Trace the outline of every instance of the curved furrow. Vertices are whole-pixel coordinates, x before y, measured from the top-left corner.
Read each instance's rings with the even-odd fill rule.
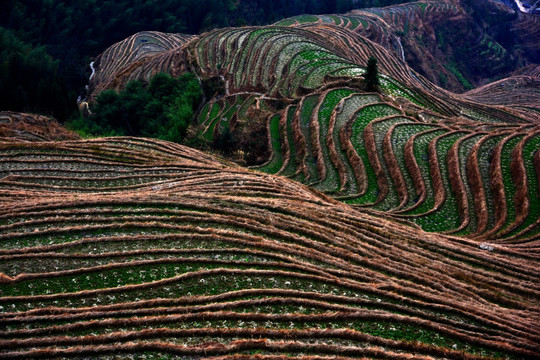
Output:
[[[395,160],[390,159],[391,162],[396,161],[394,165],[396,169],[398,169],[403,182],[401,186],[404,186],[403,190],[406,191],[406,201],[403,201],[393,212],[397,214],[403,213],[411,210],[420,205],[425,197],[426,187],[419,167],[414,156],[414,143],[416,136],[434,130],[441,130],[440,126],[432,124],[418,123],[413,124],[409,123],[396,124],[388,140],[391,147],[391,153],[385,152],[385,157],[391,155]],[[401,182],[401,180],[397,179],[397,181]]]
[[[276,114],[270,115],[267,124],[267,134],[268,148],[271,149],[271,154],[268,160],[263,164],[254,168],[256,169],[273,174],[278,172],[281,168],[283,163],[282,146],[283,143],[280,139],[281,134],[279,125],[281,120],[280,120],[282,116],[287,116],[283,113],[281,114]]]
[[[323,128],[325,121],[329,120],[333,110],[342,98],[351,94],[355,91],[351,89],[341,89],[335,90],[329,89],[320,94],[319,100],[313,111],[310,121],[310,126],[311,144],[315,158],[320,181],[316,184],[319,184],[323,181],[331,181],[330,176],[335,176],[335,174],[329,172],[327,167],[332,165],[328,158],[326,151],[326,147],[322,146],[327,128]]]
[[[474,211],[476,218],[476,228],[474,232],[471,232],[470,236],[474,238],[484,233],[488,227],[489,217],[489,213],[488,209],[489,205],[486,192],[487,186],[485,183],[480,170],[480,150],[485,143],[496,135],[485,134],[481,139],[474,144],[468,157],[466,167],[467,181],[471,190],[474,203]]]
[[[51,328],[44,328],[37,331],[21,330],[20,333],[16,331],[9,333],[10,337],[15,335],[27,337],[43,334],[52,335],[57,334],[62,331],[77,332],[91,329],[99,334],[99,329],[105,327],[111,330],[126,329],[135,329],[142,324],[150,328],[157,328],[161,326],[177,322],[192,322],[210,319],[214,322],[226,321],[253,322],[261,323],[266,322],[282,323],[286,322],[305,323],[323,323],[331,321],[344,322],[353,320],[387,322],[400,322],[440,333],[444,336],[451,336],[463,341],[486,343],[491,343],[481,338],[476,334],[465,334],[446,327],[418,319],[405,317],[397,315],[357,312],[338,312],[331,314],[326,313],[309,315],[295,314],[245,314],[234,312],[220,311],[218,312],[205,312],[192,314],[170,315],[157,317],[148,316],[138,319],[107,319],[97,322],[93,321],[83,322]],[[499,340],[494,336],[492,343]],[[10,344],[9,339],[6,343]]]
[[[494,149],[490,166],[491,188],[493,195],[495,208],[494,211],[495,218],[493,227],[483,235],[487,238],[490,238],[500,232],[506,224],[509,217],[509,207],[513,208],[515,204],[510,203],[505,189],[507,181],[513,181],[507,178],[505,183],[504,172],[510,173],[510,169],[503,169],[503,150],[508,148],[508,143],[517,141],[525,135],[518,133],[507,135]]]
[[[531,202],[529,195],[527,172],[524,162],[523,153],[525,145],[539,134],[533,132],[523,138],[512,151],[511,158],[510,168],[512,180],[515,185],[515,191],[513,200],[516,210],[515,220],[507,226],[505,230],[499,233],[499,237],[505,237],[523,223],[528,216]]]
[[[235,76],[237,87],[246,86],[248,87],[253,86],[256,88],[259,82],[263,82],[262,76],[260,76],[261,72],[265,70],[263,64],[268,54],[268,52],[272,47],[277,38],[281,36],[282,31],[273,28],[273,31],[266,31],[254,37],[254,39],[250,44],[250,51],[244,60],[245,64],[243,68],[237,68]]]
[[[518,239],[522,239],[525,244],[536,234],[538,234],[540,222],[540,210],[538,207],[538,201],[536,201],[540,196],[540,187],[539,183],[540,173],[540,156],[538,134],[537,134],[527,142],[524,147],[523,159],[527,173],[527,185],[529,192],[528,196],[530,200],[529,207],[529,212],[528,216],[522,224],[518,228],[514,230],[512,234],[507,235],[507,240],[513,242]]]
[[[351,140],[353,131],[352,130],[353,124],[357,117],[357,112],[354,112],[346,121],[339,133],[340,141],[342,145],[342,151],[344,151],[353,171],[357,186],[357,192],[356,196],[359,197],[363,196],[367,192],[369,184],[367,176],[366,167],[362,159],[358,154]]]
[[[349,196],[358,196],[358,186],[356,182],[356,177],[352,166],[348,159],[343,152],[344,145],[340,139],[340,135],[348,120],[362,107],[371,103],[376,103],[380,102],[380,97],[373,95],[351,94],[341,100],[336,109],[332,114],[330,118],[329,129],[326,141],[327,146],[330,151],[330,158],[338,171],[340,178],[341,186],[340,191]]]
[[[428,226],[441,226],[443,222],[452,221],[456,213],[454,212],[444,219],[440,219],[442,211],[442,207],[445,203],[448,195],[445,186],[448,180],[446,173],[446,155],[452,144],[459,139],[460,131],[448,131],[444,128],[425,132],[418,136],[426,136],[427,141],[423,140],[423,145],[419,152],[414,154],[418,166],[430,174],[423,175],[426,192],[425,201],[412,208],[412,213],[405,215],[404,217]],[[440,143],[444,142],[448,150],[438,149],[441,147]]]
[[[282,175],[289,165],[289,163],[293,163],[292,164],[291,168],[293,173],[296,172],[296,167],[294,166],[295,160],[291,158],[294,157],[293,151],[295,151],[294,142],[291,136],[290,129],[291,118],[296,110],[295,106],[290,105],[282,111],[279,122],[280,138],[283,139],[281,142],[283,158],[282,166],[276,174],[278,175]]]
[[[418,161],[415,155],[415,145],[418,137],[432,134],[442,131],[439,129],[430,129],[416,134],[415,134],[408,140],[404,147],[404,159],[407,169],[407,170],[411,177],[415,188],[415,196],[413,205],[400,211],[404,213],[412,211],[424,204],[424,202],[428,195],[427,185],[431,182],[424,180],[423,172],[419,165]]]
[[[131,332],[123,335],[119,333],[110,338],[102,336],[90,337],[79,342],[61,341],[66,347],[57,349],[29,350],[22,352],[11,352],[3,354],[6,359],[34,357],[36,356],[59,357],[87,356],[116,353],[162,353],[180,355],[190,355],[205,356],[204,359],[230,359],[229,355],[255,351],[263,351],[267,354],[279,353],[296,354],[314,353],[339,356],[399,360],[410,359],[409,355],[401,354],[402,348],[410,352],[427,352],[426,348],[398,342],[390,342],[372,341],[377,345],[361,347],[349,346],[350,342],[354,342],[364,338],[361,336],[354,336],[354,332],[342,333],[321,330],[291,331],[253,331],[238,329],[219,331],[208,329],[201,329],[201,331],[176,331],[161,329],[156,331],[140,332]],[[156,337],[175,338],[200,338],[213,340],[197,346],[189,345],[165,344],[153,341]],[[461,359],[482,359],[471,355],[463,357],[460,352],[447,350],[440,348],[433,348],[432,353],[438,358]],[[328,345],[324,343],[313,343],[306,339],[326,339],[327,336],[336,340],[353,338],[343,345]],[[517,352],[525,358],[533,358],[534,352]],[[380,346],[395,347],[397,351],[383,351]],[[416,355],[414,359],[435,359],[431,356]],[[268,337],[275,337],[291,340],[274,341],[267,340]],[[61,338],[51,338],[46,342],[36,342],[44,345]],[[216,342],[216,339],[225,341],[225,344]],[[120,343],[115,345],[109,345],[116,340]],[[99,345],[92,345],[89,340],[93,341]],[[260,340],[251,340],[255,337],[260,337]],[[293,339],[303,338],[305,342]],[[237,340],[240,336],[247,339]],[[229,343],[226,339],[234,340]],[[306,359],[303,355],[300,359]],[[74,345],[78,347],[68,347]]]
[[[374,170],[377,181],[379,192],[378,197],[374,205],[380,208],[384,211],[394,209],[399,206],[398,199],[396,195],[396,189],[390,184],[391,172],[398,172],[399,168],[390,168],[385,161],[385,142],[384,140],[392,126],[399,123],[413,123],[412,120],[403,116],[394,116],[385,117],[371,121],[366,127],[364,131],[364,140],[368,156],[370,163]]]
[[[371,121],[389,116],[401,114],[401,111],[396,108],[385,103],[366,105],[360,108],[349,121],[352,121],[351,141],[357,153],[363,162],[366,171],[367,179],[367,193],[351,200],[351,204],[371,204],[375,203],[380,192],[380,190],[377,185],[377,179],[368,154],[369,150],[365,142],[365,130]]]
[[[402,170],[399,165],[395,155],[394,150],[392,143],[392,137],[394,134],[395,128],[402,124],[393,124],[388,130],[383,141],[383,155],[387,166],[390,170],[389,174],[392,180],[398,196],[399,205],[394,210],[399,210],[404,207],[409,200],[409,193]]]
[[[467,227],[471,221],[471,216],[466,186],[462,172],[462,162],[464,157],[460,153],[460,149],[464,146],[463,144],[472,139],[474,140],[478,135],[474,133],[465,136],[456,141],[447,154],[447,162],[450,187],[453,194],[456,199],[460,222],[460,225],[456,228],[451,230],[452,234],[460,231]]]
[[[149,31],[151,32],[140,32],[120,42],[113,45],[98,57],[94,62],[96,70],[95,74],[90,78],[90,85],[92,88],[92,97],[96,96],[99,92],[107,87],[110,81],[131,65],[142,59],[147,59],[166,52],[173,49],[177,49],[195,38],[191,35],[175,34],[168,34]]]
[[[311,118],[311,113],[307,114],[305,113],[312,111],[311,106],[318,98],[318,94],[309,97],[305,97],[301,99],[292,118],[291,125],[294,144],[297,151],[297,157],[296,161],[298,165],[298,170],[305,182],[310,182],[315,175],[315,171],[312,170],[312,162],[313,155],[311,151],[311,144],[309,140],[310,136],[305,132],[309,131],[309,126],[306,126],[306,119]]]

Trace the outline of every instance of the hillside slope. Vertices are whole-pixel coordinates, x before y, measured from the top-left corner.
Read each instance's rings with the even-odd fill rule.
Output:
[[[94,140],[28,144],[14,142],[0,144],[0,358],[161,358],[236,359],[254,356],[259,359],[294,358],[302,359],[351,358],[398,359],[474,359],[501,358],[532,359],[540,357],[539,264],[534,248],[515,248],[426,233],[386,218],[368,215],[290,180],[240,168],[183,146],[149,139],[111,138]]]
[[[111,86],[119,89],[132,79],[147,79],[161,71],[177,75],[187,71],[194,72],[203,81],[221,79],[223,92],[210,95],[199,113],[195,130],[201,142],[218,145],[230,133],[236,141],[233,147],[246,163],[266,172],[287,176],[348,203],[391,214],[396,218],[412,221],[428,231],[448,233],[493,241],[518,244],[536,241],[540,232],[539,180],[540,116],[540,82],[534,67],[529,67],[521,73],[463,94],[451,93],[433,84],[410,67],[391,50],[365,37],[365,32],[383,45],[390,30],[365,20],[374,16],[401,24],[405,15],[412,15],[415,22],[464,12],[451,3],[425,2],[364,11],[355,15],[304,16],[285,20],[273,26],[218,29],[201,35],[174,49],[165,49],[123,67],[112,66],[108,56],[99,57],[97,76],[91,84],[94,96],[104,87]],[[364,65],[372,55],[379,59],[380,79],[379,93],[364,92]],[[133,55],[129,40],[114,46],[118,58],[128,58]],[[157,41],[164,34],[144,34]]]
[[[2,111],[0,114],[0,141],[50,141],[73,140],[79,140],[80,136],[73,132],[67,130],[54,119],[49,117],[33,114]]]

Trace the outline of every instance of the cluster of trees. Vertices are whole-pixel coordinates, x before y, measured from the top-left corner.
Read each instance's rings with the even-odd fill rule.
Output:
[[[130,81],[122,91],[107,90],[101,93],[97,98],[91,114],[87,116],[82,115],[72,120],[68,125],[74,130],[87,135],[114,136],[140,136],[156,138],[177,142],[182,142],[192,118],[203,97],[203,92],[199,81],[193,74],[187,73],[178,78],[174,78],[167,74],[160,73],[154,76],[147,85],[140,80]]]
[[[69,100],[69,95],[63,78],[59,73],[59,61],[54,59],[48,54],[43,46],[34,47],[22,41],[10,31],[0,27],[0,110],[41,113],[54,116],[59,119],[65,119],[70,113],[76,109],[74,102]]]

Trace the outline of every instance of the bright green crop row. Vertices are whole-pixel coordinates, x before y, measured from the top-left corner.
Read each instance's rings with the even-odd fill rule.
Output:
[[[280,130],[279,129],[280,115],[276,113],[270,120],[270,133],[272,149],[272,157],[269,163],[259,168],[262,171],[273,174],[277,173],[280,169],[283,163],[283,156],[281,150]]]

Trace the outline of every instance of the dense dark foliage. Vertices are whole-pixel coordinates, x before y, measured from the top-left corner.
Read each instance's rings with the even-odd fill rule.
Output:
[[[65,84],[58,71],[59,61],[52,59],[43,46],[34,47],[20,40],[10,31],[0,27],[0,110],[9,110],[23,112],[37,112],[55,116],[60,119],[65,119],[69,112],[75,109],[74,104],[69,105],[68,96]]]
[[[81,116],[71,122],[71,128],[87,135],[101,135],[105,136],[116,135],[143,136],[178,142],[182,141],[195,111],[202,98],[202,90],[198,81],[193,74],[187,73],[176,79],[166,74],[158,74],[151,79],[150,83],[146,85],[140,80],[129,82],[124,90],[118,93],[113,90],[104,91],[97,97],[95,106],[92,107],[92,114],[86,117]]]
[[[377,59],[373,57],[372,57],[368,60],[367,64],[365,76],[366,86],[366,90],[371,92],[377,90],[379,84],[378,75],[378,70]]]
[[[88,65],[90,58],[99,54],[109,46],[139,31],[153,30],[166,32],[196,34],[216,27],[267,24],[283,18],[304,13],[319,13],[344,12],[356,7],[382,6],[403,2],[402,0],[370,0],[366,1],[350,0],[240,0],[210,0],[206,1],[192,0],[122,0],[112,1],[80,0],[72,2],[61,0],[1,0],[0,5],[0,26],[11,29],[18,38],[34,47],[42,53],[44,60],[55,66],[53,80],[45,79],[41,86],[42,92],[55,95],[57,104],[43,107],[43,103],[51,104],[50,99],[42,101],[27,93],[27,108],[46,113],[52,113],[61,120],[65,120],[68,113],[74,109],[77,95],[82,94],[89,75]],[[17,87],[12,84],[24,84],[29,76],[38,84],[43,80],[39,73],[24,71],[25,76],[17,77],[20,72],[12,74],[9,84],[2,83],[7,92],[17,92]],[[7,100],[2,102],[0,110],[19,110],[15,103]],[[7,50],[5,57],[18,56],[16,51]],[[60,91],[62,81],[67,85],[67,91]],[[54,62],[50,57],[45,55],[45,51],[60,62]]]

